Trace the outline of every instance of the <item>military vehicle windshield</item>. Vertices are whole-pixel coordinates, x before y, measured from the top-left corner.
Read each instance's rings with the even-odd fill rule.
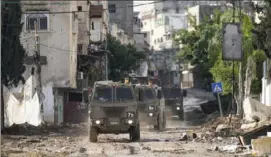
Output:
[[[180,98],[181,96],[181,89],[177,88],[175,89],[171,89],[171,97],[174,98]]]
[[[151,89],[145,89],[145,97],[148,99],[154,99],[155,97],[155,96],[152,91]]]
[[[163,88],[162,91],[165,98],[180,98],[181,96],[181,89],[177,88]]]
[[[134,98],[131,88],[123,87],[118,87],[120,88],[116,88],[116,101],[120,102],[123,101],[129,100],[133,100]]]
[[[95,100],[99,100],[101,102],[105,102],[112,101],[112,88],[108,87],[96,87],[94,98]]]

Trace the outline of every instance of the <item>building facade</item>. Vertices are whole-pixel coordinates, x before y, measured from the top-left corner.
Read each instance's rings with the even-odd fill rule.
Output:
[[[23,30],[21,34],[21,42],[28,54],[26,62],[26,70],[23,77],[28,78],[31,74],[31,69],[34,63],[33,57],[32,57],[35,51],[35,20],[36,22],[37,34],[39,35],[40,39],[41,70],[41,74],[43,89],[43,94],[45,95],[45,99],[43,103],[44,109],[44,120],[50,123],[54,123],[54,114],[55,104],[54,89],[59,87],[76,89],[77,85],[76,83],[77,55],[78,24],[78,13],[71,13],[77,11],[77,2],[74,1],[64,2],[45,1],[47,2],[39,1],[24,1],[22,5],[22,10],[25,16],[22,16]],[[61,97],[61,101],[63,101],[63,97]],[[68,12],[66,13],[60,13],[62,12]]]
[[[149,49],[153,52],[149,55],[148,66],[149,76],[159,77],[161,85],[166,86],[180,86],[180,66],[178,61],[175,61],[174,57],[179,47],[175,43],[173,39],[174,34],[180,29],[184,28],[185,30],[187,27],[187,21],[185,13],[185,7],[191,2],[175,1],[164,1],[150,4],[143,6],[140,12],[141,28],[141,32],[147,32],[150,34],[147,36],[149,44]],[[158,76],[154,76],[154,74],[158,74]]]
[[[128,34],[129,38],[133,39],[133,1],[108,1],[108,8],[109,14],[110,24],[116,23],[117,24],[119,29],[121,29],[126,33]]]

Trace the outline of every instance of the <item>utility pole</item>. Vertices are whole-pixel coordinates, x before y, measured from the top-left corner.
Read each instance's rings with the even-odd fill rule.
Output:
[[[40,41],[39,36],[37,32],[37,21],[35,21],[35,48],[35,52],[33,56],[34,58],[36,74],[37,74],[36,77],[37,75],[36,79],[37,83],[36,90],[38,94],[39,100],[41,104],[41,114],[43,118],[43,105],[42,100],[43,102],[42,86],[41,75],[41,71],[40,54]]]
[[[108,47],[107,48],[108,44],[108,38],[107,40],[108,35],[106,33],[105,47],[105,53],[106,51],[105,56],[105,79],[108,80],[108,49],[107,51]]]

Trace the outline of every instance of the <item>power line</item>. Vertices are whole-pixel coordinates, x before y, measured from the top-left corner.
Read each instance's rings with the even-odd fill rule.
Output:
[[[74,51],[65,49],[57,48],[56,47],[43,44],[39,44],[42,46],[54,49],[65,52],[74,52],[78,54],[80,53],[78,51]],[[89,56],[97,58],[99,58],[99,57],[91,55],[87,55]]]
[[[114,9],[127,8],[142,6],[152,4],[163,2],[163,0],[159,0],[161,1],[156,1],[148,3],[142,4],[133,5],[127,6],[123,6],[114,8]],[[60,14],[73,13],[88,12],[90,11],[68,11],[54,12],[46,11],[47,14]],[[28,12],[22,12],[22,14],[45,14],[41,11],[30,11]],[[18,1],[12,2],[13,1],[8,1],[3,3],[20,3],[20,5],[25,5],[23,4]],[[60,5],[57,3],[51,3],[54,5]],[[111,10],[108,8],[104,9],[102,10]],[[46,0],[48,1],[50,0]]]

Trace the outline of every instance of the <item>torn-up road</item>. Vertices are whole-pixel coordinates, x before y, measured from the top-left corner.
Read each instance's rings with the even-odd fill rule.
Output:
[[[71,126],[62,128],[48,134],[27,136],[17,135],[2,135],[1,157],[7,156],[30,157],[64,156],[79,157],[89,156],[93,157],[114,156],[118,157],[125,156],[152,157],[150,156],[173,157],[177,156],[188,157],[201,157],[234,156],[231,153],[218,151],[215,147],[219,146],[228,145],[225,142],[231,143],[236,142],[229,139],[205,140],[195,136],[194,138],[189,136],[193,131],[186,128],[180,128],[173,126],[181,122],[177,122],[173,123],[168,123],[169,128],[163,132],[159,132],[146,128],[141,128],[141,140],[138,142],[129,142],[128,138],[128,134],[113,135],[109,134],[105,135],[99,135],[98,143],[90,143],[88,140],[87,125],[85,124]]]

